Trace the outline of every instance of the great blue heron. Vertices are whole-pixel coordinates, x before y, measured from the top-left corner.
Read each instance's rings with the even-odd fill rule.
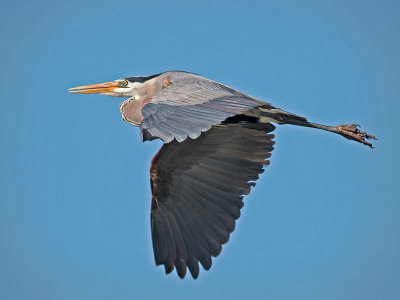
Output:
[[[153,247],[156,265],[164,264],[166,273],[172,272],[175,267],[180,278],[184,278],[188,267],[194,279],[199,275],[199,261],[206,271],[211,267],[211,256],[217,256],[233,231],[243,205],[243,195],[247,195],[262,171],[264,166],[269,164],[269,158],[274,145],[272,132],[275,127],[271,122],[317,128],[335,133],[368,146],[373,147],[367,140],[376,138],[358,129],[356,124],[349,125],[329,126],[308,122],[306,118],[290,113],[258,99],[206,78],[190,73],[179,71],[172,71],[145,77],[130,77],[104,83],[75,87],[68,91],[75,93],[97,93],[110,96],[130,97],[119,105],[122,117],[126,122],[139,127],[142,141],[160,138],[165,143],[151,161],[150,174],[152,195],[151,210],[151,226]]]

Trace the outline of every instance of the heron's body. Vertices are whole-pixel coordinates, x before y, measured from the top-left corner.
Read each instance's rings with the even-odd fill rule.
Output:
[[[175,139],[182,143],[188,136],[194,138],[198,137],[202,131],[208,130],[212,126],[220,123],[229,117],[242,114],[249,116],[262,117],[262,111],[271,111],[270,117],[259,118],[266,122],[280,122],[273,118],[279,112],[289,115],[293,115],[275,108],[265,102],[213,81],[194,74],[174,71],[162,73],[143,82],[136,82],[132,84],[139,89],[130,95],[133,96],[120,104],[120,108],[123,119],[133,125],[141,127],[142,139],[146,140],[160,137],[165,142],[169,142]],[[132,77],[128,80],[136,80],[141,77]],[[265,108],[260,111],[256,108]]]
[[[96,93],[130,98],[120,104],[122,118],[129,123],[140,127],[142,141],[160,138],[165,142],[152,161],[150,172],[152,193],[151,220],[154,254],[157,265],[164,264],[167,274],[176,268],[179,276],[183,278],[188,267],[194,279],[199,275],[199,261],[205,269],[211,268],[211,257],[220,254],[222,244],[226,243],[235,226],[235,221],[240,215],[240,209],[243,205],[243,195],[247,195],[270,158],[274,142],[272,132],[275,127],[271,123],[296,125],[317,128],[336,133],[369,146],[373,146],[365,140],[375,138],[357,129],[357,125],[326,126],[309,122],[303,117],[287,112],[258,99],[206,78],[186,72],[172,71],[145,77],[131,77],[106,83],[79,87],[70,90],[79,93]]]

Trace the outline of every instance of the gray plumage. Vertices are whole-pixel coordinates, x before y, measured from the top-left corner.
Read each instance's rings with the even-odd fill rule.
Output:
[[[184,141],[188,136],[193,139],[197,138],[203,132],[207,131],[214,125],[219,124],[227,118],[247,112],[253,108],[262,107],[275,112],[279,112],[293,116],[295,115],[283,111],[267,103],[216,82],[194,74],[174,71],[162,74],[149,83],[149,89],[156,91],[148,96],[146,100],[128,99],[121,108],[121,112],[125,120],[131,120],[136,119],[135,125],[140,124],[141,136],[143,141],[159,138],[168,143],[175,139],[180,142]],[[164,87],[163,81],[168,81],[168,85]]]
[[[236,220],[240,215],[240,210],[243,205],[243,196],[248,194],[253,183],[263,171],[263,166],[269,164],[270,153],[273,149],[273,135],[269,134],[275,127],[271,124],[250,123],[246,121],[231,124],[227,123],[215,126],[210,130],[202,134],[199,138],[180,144],[176,141],[163,145],[159,152],[154,158],[151,165],[151,181],[152,189],[151,222],[155,260],[157,265],[165,264],[167,274],[172,270],[174,264],[180,277],[184,277],[187,265],[194,279],[198,276],[198,261],[208,270],[211,265],[211,256],[217,256],[221,250],[221,245],[227,242],[230,234],[234,229]],[[167,235],[169,243],[163,241]],[[175,227],[175,222],[180,225]]]
[[[96,93],[129,98],[120,104],[121,115],[125,121],[140,128],[142,141],[157,139],[163,140],[164,144],[152,160],[150,174],[152,194],[151,209],[151,224],[153,247],[156,265],[164,265],[167,274],[176,269],[179,277],[185,278],[187,267],[195,279],[199,274],[199,262],[206,271],[211,267],[213,257],[217,256],[235,228],[235,222],[240,216],[240,210],[243,206],[243,196],[248,194],[269,161],[274,144],[272,132],[275,128],[271,122],[316,128],[339,134],[347,138],[372,147],[367,140],[376,138],[358,129],[358,124],[329,126],[308,122],[306,118],[290,113],[258,99],[206,78],[186,72],[172,71],[145,77],[131,77],[101,84],[88,85],[70,89],[73,93]]]

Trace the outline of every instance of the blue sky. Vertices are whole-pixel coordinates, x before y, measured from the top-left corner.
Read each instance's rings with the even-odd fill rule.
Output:
[[[109,1],[41,1],[3,2],[0,14],[1,42],[0,71],[0,299],[187,299],[356,299],[400,299],[400,206],[398,193],[400,162],[398,156],[399,145],[400,41],[400,6],[398,1]],[[95,95],[73,95],[66,92],[67,88],[137,75],[150,75],[167,70],[184,70],[194,72],[231,86],[316,122],[333,125],[356,122],[379,139],[374,150],[325,132],[290,126],[279,126],[276,130],[276,146],[271,163],[246,201],[237,228],[210,271],[201,271],[199,280],[181,280],[174,274],[165,277],[163,269],[154,266],[149,223],[150,193],[148,173],[151,158],[161,145],[159,141],[141,144],[137,129],[122,121],[119,111],[121,99]]]

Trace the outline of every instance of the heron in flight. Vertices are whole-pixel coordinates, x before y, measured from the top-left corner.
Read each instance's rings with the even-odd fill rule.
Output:
[[[120,104],[120,109],[123,120],[140,128],[141,141],[160,139],[165,143],[151,161],[150,174],[152,196],[151,205],[151,228],[153,248],[156,265],[164,265],[167,274],[176,269],[180,278],[184,278],[188,267],[193,279],[199,276],[199,261],[205,270],[210,269],[212,263],[211,256],[217,257],[233,231],[243,205],[243,196],[248,194],[269,161],[274,144],[272,131],[276,128],[272,123],[302,126],[320,129],[341,135],[346,138],[373,147],[369,140],[376,138],[360,130],[357,124],[329,126],[309,122],[306,118],[286,111],[227,86],[195,74],[179,71],[172,71],[145,77],[141,76],[124,78],[105,83],[81,86],[69,89],[73,93],[96,93],[111,96],[129,98]]]

